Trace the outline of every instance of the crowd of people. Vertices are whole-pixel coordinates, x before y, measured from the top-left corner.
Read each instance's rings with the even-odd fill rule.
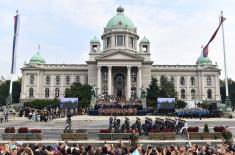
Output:
[[[112,95],[107,96],[103,95],[105,96],[100,96],[96,101],[95,106],[94,104],[92,110],[98,110],[99,115],[112,115],[110,114],[117,115],[136,115],[138,111],[139,110],[143,110],[142,102],[138,99],[139,98],[134,97],[128,100],[124,97],[119,97]]]
[[[3,155],[235,155],[235,145],[229,145],[222,143],[217,144],[213,145],[209,142],[199,145],[195,144],[189,145],[188,144],[182,145],[167,145],[163,146],[159,145],[143,145],[139,144],[135,146],[127,144],[125,144],[121,141],[116,144],[104,144],[100,146],[95,146],[91,144],[86,145],[81,143],[81,145],[77,144],[60,143],[52,145],[44,145],[36,143],[37,144],[20,144],[13,140],[7,144],[4,144],[2,147],[0,144],[0,154]]]
[[[176,116],[180,118],[182,117],[185,118],[205,118],[209,117],[209,113],[210,114],[208,109],[205,109],[197,107],[195,108],[180,108],[175,110]]]
[[[112,95],[108,95],[110,96],[105,96],[99,97],[96,101],[96,105],[95,103],[94,109],[105,108],[137,108],[138,110],[142,110],[143,108],[142,103],[138,98],[134,97],[128,100],[124,97],[119,97]]]

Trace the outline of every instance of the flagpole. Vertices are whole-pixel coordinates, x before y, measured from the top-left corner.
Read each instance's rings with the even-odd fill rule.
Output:
[[[227,70],[227,63],[226,58],[227,60],[226,56],[225,43],[224,31],[223,22],[222,23],[221,27],[222,25],[222,31],[223,45],[224,62],[225,79],[225,84],[226,96],[225,101],[227,108],[232,108],[230,107],[229,98],[228,83]],[[223,11],[221,11],[221,20],[224,20],[222,19],[223,17]]]
[[[12,97],[13,81],[15,73],[16,61],[16,50],[18,37],[19,23],[19,18],[18,9],[16,12],[16,16],[14,16],[14,33],[13,42],[12,57],[11,72],[10,78],[10,82],[9,95],[6,101],[6,106],[8,110],[8,105],[12,104]]]

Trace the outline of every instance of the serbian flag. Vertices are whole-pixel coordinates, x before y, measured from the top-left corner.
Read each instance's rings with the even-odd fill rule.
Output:
[[[12,61],[11,70],[11,74],[15,74],[16,60],[16,49],[18,40],[19,24],[19,18],[18,11],[17,9],[16,14],[14,17],[14,34],[13,41],[12,56]]]
[[[206,57],[208,56],[208,54],[209,48],[208,50],[209,46],[209,45],[213,40],[215,38],[218,31],[222,24],[225,20],[226,18],[225,19],[222,15],[220,21],[219,25],[213,34],[209,41],[203,49],[203,56]]]

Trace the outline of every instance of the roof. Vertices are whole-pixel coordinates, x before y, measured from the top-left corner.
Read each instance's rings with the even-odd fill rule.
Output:
[[[132,21],[131,20],[131,19],[124,15],[124,8],[122,8],[121,6],[117,8],[117,15],[116,15],[109,20],[106,26],[106,29],[118,28],[122,27],[120,28],[126,28],[130,30],[134,30],[135,28],[135,27]]]
[[[197,65],[204,64],[212,64],[212,60],[208,57],[201,56],[197,59],[196,63]]]
[[[34,54],[30,60],[30,63],[33,64],[45,64],[45,60],[44,59],[39,53],[38,51],[35,55]]]
[[[141,39],[140,42],[145,43],[149,43],[150,41],[145,37]]]
[[[99,43],[99,39],[95,37],[91,39],[90,42],[91,43]]]

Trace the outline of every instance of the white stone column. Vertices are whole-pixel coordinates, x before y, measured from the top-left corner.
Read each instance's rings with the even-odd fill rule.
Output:
[[[138,68],[138,80],[137,85],[138,83],[137,87],[137,91],[139,99],[141,96],[142,80],[142,70],[140,65]]]
[[[127,94],[126,98],[129,99],[131,96],[131,66],[127,66]]]
[[[112,66],[108,66],[108,95],[112,95]]]
[[[101,66],[97,66],[97,90],[98,88],[97,92],[98,90],[97,95],[99,95],[101,94]]]

